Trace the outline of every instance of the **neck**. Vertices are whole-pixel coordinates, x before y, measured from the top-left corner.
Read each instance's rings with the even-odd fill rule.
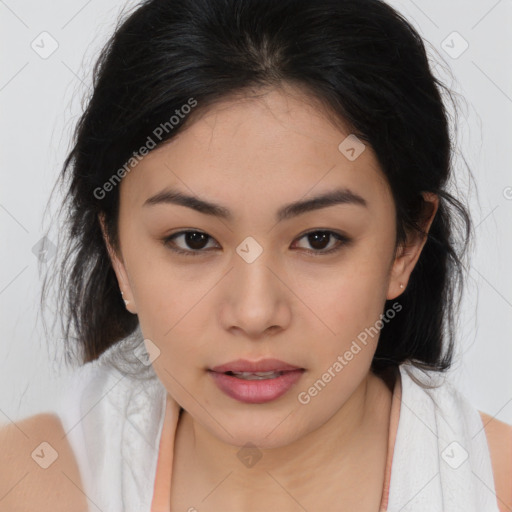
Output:
[[[237,457],[240,447],[224,443],[195,422],[188,412],[183,411],[180,424],[184,444],[189,455],[190,467],[196,468],[194,478],[203,480],[205,489],[210,485],[212,489],[229,473],[229,485],[222,485],[225,490],[229,489],[243,490],[243,495],[233,504],[248,510],[251,499],[257,498],[261,506],[261,493],[268,495],[272,488],[282,495],[284,489],[293,496],[303,495],[318,496],[318,489],[333,487],[344,497],[358,489],[364,494],[368,494],[366,485],[362,486],[361,482],[368,479],[368,469],[376,466],[376,458],[379,458],[377,492],[382,490],[387,448],[388,429],[391,404],[391,391],[384,381],[370,372],[342,407],[323,425],[307,435],[285,446],[258,451],[262,456],[254,466],[246,469]]]

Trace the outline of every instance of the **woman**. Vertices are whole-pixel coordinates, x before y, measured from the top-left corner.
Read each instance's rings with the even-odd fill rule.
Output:
[[[61,174],[67,185],[67,245],[58,281],[66,336],[75,338],[83,366],[74,379],[58,418],[27,419],[31,428],[43,426],[63,457],[44,485],[58,485],[62,503],[73,503],[73,510],[236,511],[391,510],[504,511],[512,508],[511,427],[479,412],[444,377],[452,362],[457,284],[462,285],[462,256],[454,228],[457,214],[470,235],[470,217],[461,203],[447,192],[452,151],[441,83],[432,75],[421,38],[406,20],[379,0],[270,1],[266,0],[144,1],[116,30],[96,64],[93,94],[76,130],[75,143]]]

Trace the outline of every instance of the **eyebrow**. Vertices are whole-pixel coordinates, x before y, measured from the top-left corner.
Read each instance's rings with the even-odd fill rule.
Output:
[[[358,205],[367,208],[367,203],[365,199],[359,195],[346,188],[341,188],[308,199],[290,203],[280,208],[275,216],[277,221],[287,220],[308,212],[339,204],[345,204]],[[230,221],[234,219],[231,211],[224,206],[209,202],[194,196],[188,195],[174,189],[165,189],[144,201],[143,207],[161,204],[174,204],[184,206],[195,210],[201,213]]]

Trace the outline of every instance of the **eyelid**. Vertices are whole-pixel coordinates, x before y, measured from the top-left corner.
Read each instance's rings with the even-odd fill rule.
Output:
[[[329,228],[313,228],[299,235],[294,239],[293,243],[300,240],[308,235],[315,233],[325,233],[329,234],[338,241],[338,244],[333,248],[326,250],[320,250],[302,249],[302,251],[314,256],[320,256],[332,254],[340,250],[352,242],[351,238],[344,234]],[[214,237],[203,231],[198,229],[183,229],[160,239],[165,247],[176,253],[188,256],[198,256],[212,251],[207,249],[195,250],[187,250],[171,246],[171,244],[175,238],[190,233],[197,233],[205,235],[208,239],[216,241]]]

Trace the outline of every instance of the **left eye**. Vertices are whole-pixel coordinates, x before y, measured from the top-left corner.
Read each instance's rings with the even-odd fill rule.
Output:
[[[214,240],[214,238],[201,231],[188,230],[190,231],[181,231],[163,239],[163,244],[174,252],[186,255],[195,256],[200,254],[206,252],[205,247],[209,239]],[[347,244],[351,241],[345,236],[335,232],[326,230],[319,230],[315,231],[311,231],[301,236],[298,240],[301,240],[306,237],[308,242],[314,249],[304,249],[309,253],[315,255],[323,255],[332,253],[340,250],[342,246]],[[184,237],[185,244],[189,247],[189,249],[177,246],[175,240],[181,237]],[[329,249],[324,249],[334,237],[337,243]]]
[[[306,249],[307,252],[314,253],[321,255],[329,254],[340,250],[342,246],[347,244],[350,240],[345,236],[332,231],[313,231],[303,235],[300,239],[307,237],[308,243],[315,249],[319,249],[313,251]],[[337,243],[331,248],[326,250],[324,247],[328,241],[334,238]]]

